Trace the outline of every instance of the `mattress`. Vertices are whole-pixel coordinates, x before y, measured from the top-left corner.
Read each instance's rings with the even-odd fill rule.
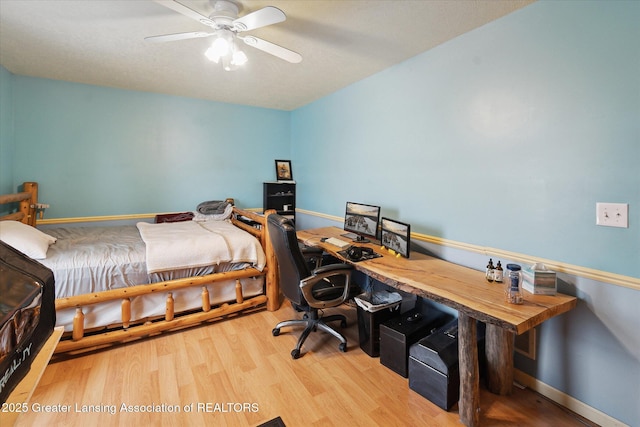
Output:
[[[49,247],[46,258],[40,261],[54,272],[56,283],[56,298],[60,298],[170,280],[204,275],[219,272],[242,269],[252,266],[246,262],[224,262],[209,266],[180,269],[155,273],[147,273],[145,245],[135,225],[94,227],[66,227],[45,229],[46,233],[56,238],[57,242]],[[121,322],[121,309],[120,300],[84,307],[85,321],[85,330]],[[166,293],[133,298],[131,299],[132,321],[163,315],[165,310]],[[197,308],[202,290],[199,286],[194,289],[184,289],[173,293],[176,312]],[[218,282],[208,288],[213,305],[235,300],[235,281]],[[263,293],[264,277],[260,276],[255,278],[242,279],[243,294],[248,297]],[[63,326],[67,332],[72,329],[74,309],[58,310],[57,326]]]
[[[0,402],[4,402],[12,390],[28,372],[33,360],[44,343],[51,333],[55,322],[54,295],[54,277],[52,272],[33,260],[0,241]]]

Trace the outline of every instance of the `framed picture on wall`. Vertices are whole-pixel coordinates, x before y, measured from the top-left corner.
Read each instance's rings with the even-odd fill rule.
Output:
[[[276,176],[278,181],[289,181],[293,180],[291,164],[291,160],[275,160]]]

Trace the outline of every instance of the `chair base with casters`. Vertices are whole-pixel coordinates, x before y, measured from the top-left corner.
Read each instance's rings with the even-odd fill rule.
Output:
[[[301,348],[309,334],[319,329],[334,336],[340,341],[339,350],[343,352],[347,351],[347,339],[341,334],[327,325],[327,322],[340,321],[341,328],[347,328],[347,321],[345,315],[338,315],[320,316],[317,311],[311,311],[304,314],[302,319],[296,320],[288,320],[278,323],[272,331],[273,336],[280,336],[280,328],[292,326],[292,327],[301,326],[305,327],[302,333],[299,337],[296,347],[291,352],[291,356],[295,359],[299,358],[301,354]]]

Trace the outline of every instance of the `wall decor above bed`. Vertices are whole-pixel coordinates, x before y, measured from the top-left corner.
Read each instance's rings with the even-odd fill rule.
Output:
[[[38,261],[53,271],[55,280],[56,325],[65,327],[65,333],[55,353],[73,353],[106,346],[193,325],[239,313],[265,308],[272,311],[277,310],[280,304],[275,259],[265,227],[254,227],[247,224],[246,218],[263,226],[270,211],[263,215],[233,207],[229,219],[209,219],[196,216],[190,221],[152,223],[140,223],[136,226],[84,227],[47,228],[46,234],[33,229],[24,234],[26,239],[42,234],[47,236],[48,247]],[[0,217],[0,221],[17,221],[35,228],[35,207],[37,203],[37,182],[23,184],[24,192],[0,196],[0,204],[20,203],[19,211]],[[206,259],[187,254],[186,249],[194,245],[217,256]],[[20,252],[22,243],[13,240]],[[182,257],[189,263],[180,263]]]

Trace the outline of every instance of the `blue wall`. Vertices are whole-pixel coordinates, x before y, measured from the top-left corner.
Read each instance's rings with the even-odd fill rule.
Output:
[[[12,193],[16,191],[12,185],[13,165],[13,118],[11,74],[4,68],[0,66],[0,194]]]
[[[549,2],[536,3],[293,112],[292,157],[296,170],[300,209],[342,217],[346,200],[382,205],[385,215],[410,223],[414,232],[487,248],[640,278],[640,24],[640,2]],[[517,357],[517,367],[550,386],[631,425],[640,425],[640,337],[638,333],[640,298],[639,291],[560,273],[560,291],[580,297],[577,310],[543,323],[538,329],[538,352],[536,360]],[[628,229],[601,227],[595,224],[595,202],[629,203],[630,220]],[[488,256],[425,246],[450,261],[482,270]],[[297,223],[303,228],[328,222],[302,215]]]
[[[17,186],[24,181],[40,182],[40,200],[52,206],[45,212],[48,218],[147,213],[192,210],[202,201],[234,197],[238,206],[249,207],[261,206],[262,195],[260,182],[275,177],[273,159],[289,156],[290,114],[286,112],[147,93],[121,90],[19,76],[13,76],[14,142],[13,185]]]
[[[494,248],[635,278],[640,278],[640,26],[640,1],[537,2],[536,3],[291,113],[146,93],[112,89],[11,75],[0,66],[0,191],[13,191],[23,180],[40,182],[40,200],[51,205],[46,218],[147,213],[193,209],[200,201],[231,196],[243,207],[261,207],[261,181],[274,179],[273,158],[291,158],[298,187],[298,207],[313,214],[299,216],[301,227],[323,225],[322,215],[342,217],[346,200],[381,204],[385,215],[411,223],[414,232],[483,247]],[[518,368],[576,399],[630,425],[640,425],[640,333],[640,291],[567,274],[560,274],[560,291],[580,297],[575,311],[543,323],[538,329],[537,360],[516,358]],[[595,226],[595,203],[603,201],[629,203],[630,223],[628,230]],[[453,262],[481,269],[486,262],[484,255],[425,243],[423,248]]]
[[[340,216],[347,200],[381,204],[386,214],[412,224],[412,230],[457,241],[507,250],[640,278],[640,107],[639,2],[539,2],[293,112],[293,155],[300,185],[298,206]],[[596,202],[630,203],[630,228],[624,229],[595,226]]]

